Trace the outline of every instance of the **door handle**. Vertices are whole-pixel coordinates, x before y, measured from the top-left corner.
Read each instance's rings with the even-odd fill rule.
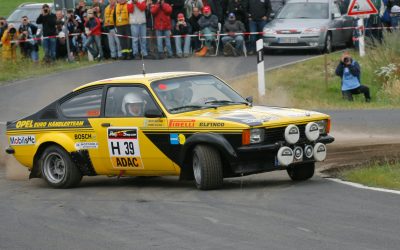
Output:
[[[112,125],[109,123],[102,123],[101,126],[104,127],[109,127]]]

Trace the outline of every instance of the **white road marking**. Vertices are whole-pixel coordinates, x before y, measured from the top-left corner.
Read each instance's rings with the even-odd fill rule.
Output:
[[[210,217],[204,217],[204,219],[206,219],[210,221],[215,224],[218,223],[218,220],[214,218]]]
[[[339,179],[333,178],[325,178],[325,179],[339,183],[351,186],[356,188],[363,189],[371,190],[376,191],[390,193],[400,195],[400,191],[396,190],[386,189],[382,188],[370,187],[360,184],[351,182],[345,181]]]
[[[297,229],[298,229],[305,232],[309,232],[309,233],[313,231],[310,230],[302,227],[297,227]]]
[[[0,120],[0,125],[6,125],[6,122],[1,122]]]

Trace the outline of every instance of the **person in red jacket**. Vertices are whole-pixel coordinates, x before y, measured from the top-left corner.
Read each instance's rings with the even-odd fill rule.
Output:
[[[100,19],[94,16],[94,14],[93,9],[89,9],[87,12],[88,20],[84,24],[86,32],[88,38],[84,46],[93,56],[95,58],[99,61],[103,59],[103,52],[101,42],[101,23]],[[97,47],[96,49],[93,47]]]
[[[156,3],[151,5],[151,12],[154,18],[154,28],[156,32],[157,40],[158,59],[164,59],[163,48],[163,37],[164,39],[168,54],[168,57],[172,57],[173,55],[170,38],[171,34],[171,20],[170,16],[172,12],[172,8],[169,4],[164,2],[164,0],[158,0]]]

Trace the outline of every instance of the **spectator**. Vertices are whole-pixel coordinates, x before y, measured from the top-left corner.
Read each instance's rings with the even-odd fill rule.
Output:
[[[343,98],[350,101],[353,101],[353,94],[359,94],[363,93],[365,97],[365,101],[368,102],[371,100],[369,88],[366,86],[360,84],[360,76],[361,72],[360,69],[360,65],[354,60],[353,60],[348,52],[344,52],[342,56],[341,60],[336,69],[336,75],[341,77],[341,87]]]
[[[130,16],[131,32],[132,36],[133,54],[134,59],[137,55],[140,59],[141,54],[144,58],[148,58],[148,54],[146,44],[146,38],[145,38],[147,34],[146,29],[146,16],[147,0],[133,0],[133,12]],[[139,42],[140,44],[140,54],[139,52]]]
[[[156,32],[157,42],[158,57],[156,58],[162,59],[164,58],[163,39],[164,39],[168,54],[168,57],[173,57],[173,54],[170,40],[171,32],[171,21],[170,16],[172,12],[171,6],[163,0],[159,0],[154,4],[152,4],[151,8],[151,12],[154,18],[154,28]]]
[[[81,19],[82,21],[83,19],[83,14],[86,13],[86,4],[84,0],[79,0],[79,2],[76,6],[75,11],[75,15],[78,15]]]
[[[197,8],[197,12],[198,10],[203,8],[203,4],[202,0],[186,0],[185,3],[184,10],[185,8],[185,15],[187,19],[191,18],[192,17],[194,8]]]
[[[1,37],[2,47],[2,57],[4,62],[9,61],[16,61],[16,51],[18,35],[17,31],[12,24],[9,24],[7,28],[3,33],[3,36]]]
[[[218,22],[223,23],[224,21],[224,15],[226,7],[225,0],[207,0],[207,7],[208,5],[211,9],[211,13],[213,13],[213,15],[217,16],[218,20]],[[203,11],[204,13],[204,10]]]
[[[190,49],[191,37],[187,35],[191,35],[191,27],[189,23],[185,20],[185,17],[183,13],[179,13],[177,17],[177,21],[175,27],[174,34],[179,36],[175,37],[175,41],[176,53],[177,57],[181,58],[182,57],[188,57],[190,53]],[[182,39],[184,39],[184,45],[183,54],[182,52]]]
[[[228,1],[227,14],[232,13],[234,13],[236,18],[236,20],[240,21],[244,24],[245,24],[249,23],[247,22],[248,18],[246,6],[246,0],[230,0]]]
[[[177,16],[179,13],[183,13],[185,10],[185,0],[166,0],[165,2],[171,5],[172,11],[170,16],[171,20],[171,25],[172,29],[174,28],[176,23],[177,17]]]
[[[80,28],[79,30],[80,25],[82,22],[81,18],[77,15],[74,14],[73,10],[68,10],[67,13],[67,19],[66,26],[69,33],[70,34],[76,33],[80,33]],[[70,47],[71,51],[76,54],[77,53],[77,49],[74,44],[73,42],[74,36],[69,36],[68,39],[71,46]]]
[[[133,13],[133,4],[128,4],[126,0],[118,0],[118,2],[115,11],[116,21],[115,23],[117,30],[118,35],[120,35],[119,39],[121,48],[122,59],[127,60],[133,59],[132,58],[131,39],[129,38],[131,35],[131,31],[129,21],[129,13]]]
[[[364,19],[364,25],[366,29],[365,31],[365,35],[371,39],[373,43],[376,40],[380,42],[382,42],[383,36],[382,27],[381,16],[383,16],[384,12],[384,7],[382,4],[382,0],[371,0],[371,1],[374,5],[378,11],[378,14],[373,14],[369,16],[370,17]]]
[[[35,62],[39,61],[38,60],[38,45],[36,40],[33,40],[36,38],[37,28],[38,27],[33,24],[31,24],[27,16],[23,16],[22,19],[18,32],[21,35],[19,36],[20,42],[21,54],[26,58],[30,58]],[[31,40],[29,41],[23,41],[25,40]]]
[[[61,32],[62,30],[63,32],[63,26],[65,21],[63,12],[61,10],[57,10],[55,14],[56,16],[56,25],[57,33]]]
[[[6,19],[4,17],[0,17],[0,39],[1,39],[3,34],[5,31],[6,29],[7,31],[8,25]]]
[[[68,55],[67,45],[66,43],[67,41],[65,33],[61,31],[58,35],[56,41],[56,59],[66,59]]]
[[[202,36],[204,36],[205,42],[205,43],[202,49],[196,53],[196,56],[205,56],[207,53],[210,48],[211,50],[211,42],[215,40],[215,36],[218,29],[218,18],[217,16],[212,14],[211,12],[211,8],[209,6],[205,6],[203,10],[203,16],[199,19],[198,23],[200,27]]]
[[[391,22],[390,23],[392,28],[394,29],[398,28],[400,17],[400,0],[389,0],[388,3],[387,9],[389,9],[390,14],[390,18]]]
[[[249,24],[249,31],[252,32],[262,32],[264,27],[267,23],[270,17],[271,11],[271,5],[270,0],[248,0],[248,4],[247,8]],[[250,55],[254,54],[256,50],[256,44],[257,34],[252,34],[254,35],[250,35],[249,54]]]
[[[105,8],[104,13],[104,28],[106,33],[107,33],[109,49],[110,50],[111,58],[115,60],[115,59],[120,58],[122,57],[121,50],[120,41],[116,35],[117,34],[115,26],[115,16],[116,0],[109,0],[109,5]]]
[[[275,16],[282,8],[284,6],[286,2],[286,0],[270,0],[272,10],[272,14],[273,12]]]
[[[245,32],[245,28],[243,23],[241,21],[237,20],[234,13],[230,13],[228,17],[228,21],[226,22],[225,23],[223,29],[223,33],[227,33],[229,35],[222,37],[222,39],[221,40],[224,46],[224,55],[227,56],[231,56],[231,55],[235,56],[240,55],[243,48],[244,36],[242,35],[234,34],[237,33],[241,33]],[[235,46],[234,48],[232,44],[234,42]]]
[[[103,52],[101,42],[101,24],[99,18],[95,17],[92,9],[87,10],[88,20],[85,24],[85,29],[86,27],[87,31],[88,38],[85,44],[85,48],[93,55],[93,57],[100,61],[101,60],[103,59]],[[96,49],[92,48],[95,44]]]
[[[48,61],[54,61],[56,57],[56,40],[55,36],[57,35],[56,26],[56,18],[55,14],[51,13],[50,8],[48,4],[44,4],[42,7],[42,12],[39,16],[36,21],[37,24],[42,24],[43,28],[43,36],[46,37],[50,37],[48,38],[47,38],[42,41],[42,45],[44,49],[45,55],[45,60]]]
[[[197,35],[198,35],[200,31],[200,27],[198,23],[199,20],[202,16],[199,9],[200,8],[194,7],[192,11],[192,16],[190,17],[188,22],[190,23],[192,30],[192,34]],[[193,50],[197,51],[201,47],[201,43],[198,37],[192,37],[191,42]]]

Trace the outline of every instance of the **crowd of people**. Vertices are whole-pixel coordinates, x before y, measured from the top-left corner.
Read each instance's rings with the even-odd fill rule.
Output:
[[[142,58],[147,59],[159,59],[175,57],[202,56],[214,54],[216,49],[216,35],[218,31],[228,34],[221,39],[223,46],[223,54],[227,56],[238,56],[242,54],[244,42],[248,42],[248,54],[255,53],[255,43],[257,35],[243,36],[242,32],[262,32],[263,27],[270,19],[272,13],[283,6],[286,0],[128,0],[79,0],[74,10],[68,10],[66,15],[59,9],[53,14],[48,4],[43,4],[41,13],[35,23],[42,25],[43,39],[37,39],[37,26],[32,23],[27,16],[22,17],[21,26],[17,29],[11,25],[5,28],[6,20],[1,20],[0,32],[2,36],[3,58],[15,59],[18,44],[23,56],[38,62],[38,49],[39,45],[43,46],[46,61],[51,61],[70,56],[77,57],[88,52],[97,60],[102,60],[106,58],[114,59],[127,60]],[[70,49],[71,55],[67,54],[67,45]]]

